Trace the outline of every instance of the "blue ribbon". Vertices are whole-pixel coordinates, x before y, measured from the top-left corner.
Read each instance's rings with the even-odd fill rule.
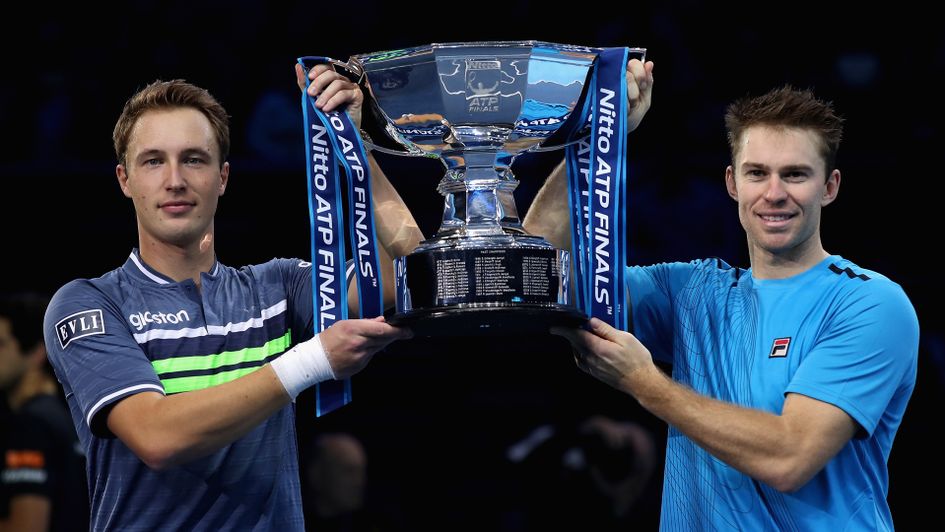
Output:
[[[588,301],[589,301],[588,285],[586,281],[590,265],[587,249],[589,222],[589,204],[588,199],[589,191],[590,147],[592,141],[588,138],[583,138],[568,146],[566,150],[566,157],[568,181],[569,205],[571,220],[572,252],[572,262],[575,273],[575,286],[573,291],[576,307],[585,314],[589,313]],[[589,106],[586,107],[587,117],[586,123],[590,118]]]
[[[383,295],[380,275],[369,168],[366,152],[355,127],[343,111],[323,112],[315,107],[315,99],[302,92],[302,104],[306,143],[308,193],[312,249],[313,306],[317,332],[321,332],[338,320],[347,319],[347,287],[345,272],[345,225],[349,227],[357,280],[360,317],[374,317],[383,314]],[[328,381],[316,384],[316,415],[321,416],[351,402],[351,378],[340,381]],[[340,176],[337,170],[339,164],[344,168],[348,186],[348,221],[343,217]],[[307,71],[309,62],[322,63],[329,60],[323,57],[301,57],[298,61]]]
[[[621,330],[627,330],[627,296],[625,286],[626,244],[626,146],[627,124],[626,66],[629,52],[626,48],[608,48],[599,54],[589,87],[583,113],[589,115],[591,131],[590,146],[582,142],[568,147],[567,158],[570,206],[576,282],[575,301],[578,309]]]

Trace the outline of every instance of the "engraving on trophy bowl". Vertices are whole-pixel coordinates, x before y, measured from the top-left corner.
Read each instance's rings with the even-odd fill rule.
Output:
[[[409,256],[395,258],[396,312],[388,321],[408,324],[419,334],[480,333],[509,333],[541,329],[557,323],[579,324],[586,317],[572,305],[569,252],[554,248],[540,236],[525,232],[512,195],[518,183],[510,168],[515,158],[524,152],[559,148],[578,139],[588,129],[581,119],[588,82],[600,49],[534,41],[430,44],[413,48],[356,55],[343,67],[360,77],[367,96],[362,124],[365,144],[384,153],[439,158],[446,168],[437,190],[444,196],[443,218],[435,235],[421,243]]]

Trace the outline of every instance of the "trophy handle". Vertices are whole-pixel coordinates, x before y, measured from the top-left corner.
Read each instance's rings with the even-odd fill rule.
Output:
[[[390,155],[414,157],[439,158],[435,155],[432,155],[421,151],[409,150],[411,151],[396,150],[382,146],[373,142],[370,136],[363,129],[360,131],[365,147],[372,151],[376,151]]]
[[[567,142],[560,144],[545,146],[540,144],[529,148],[528,152],[548,152],[560,150],[566,147],[587,139],[591,133],[590,129],[587,129],[587,131],[579,135],[575,138]]]

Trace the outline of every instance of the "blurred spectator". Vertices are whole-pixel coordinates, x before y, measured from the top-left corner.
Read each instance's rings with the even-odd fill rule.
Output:
[[[352,435],[345,433],[326,433],[314,437],[313,451],[305,478],[306,495],[304,502],[306,529],[319,532],[384,532],[397,529],[392,520],[379,514],[367,504],[367,455],[361,442]]]
[[[4,407],[0,431],[0,531],[51,531],[88,529],[88,497],[84,474],[84,460],[78,445],[78,440],[51,367],[47,361],[42,335],[43,317],[49,299],[33,294],[0,297],[0,390]]]
[[[519,465],[522,488],[522,498],[520,522],[506,525],[528,531],[557,529],[601,531],[656,528],[658,521],[658,487],[652,481],[658,460],[654,439],[648,430],[633,422],[616,420],[599,415],[587,418],[575,424],[543,425],[536,428],[525,438],[509,447],[506,456],[509,461]],[[652,504],[642,504],[646,499]]]

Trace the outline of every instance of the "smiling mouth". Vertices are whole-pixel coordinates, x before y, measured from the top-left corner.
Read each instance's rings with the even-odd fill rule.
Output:
[[[791,214],[789,215],[758,215],[763,220],[769,222],[779,222],[789,220],[795,216]]]

